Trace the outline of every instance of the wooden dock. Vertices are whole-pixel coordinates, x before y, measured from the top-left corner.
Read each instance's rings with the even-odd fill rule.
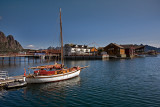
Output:
[[[53,54],[41,55],[27,54],[13,54],[9,55],[0,55],[0,57],[36,57],[43,56],[47,57],[52,56],[59,56],[55,54]]]
[[[3,88],[6,84],[11,83],[15,81],[20,81],[24,80],[24,75],[20,75],[18,76],[8,77],[8,79],[2,80],[0,80],[0,88]]]
[[[36,61],[36,63],[38,58],[40,62],[43,62],[44,59],[50,60],[53,59],[58,59],[59,57],[59,55],[53,54],[38,55],[30,54],[23,54],[25,55],[21,54],[17,54],[3,55],[0,54],[0,59],[3,65],[5,62],[6,61],[10,63],[13,61],[15,64],[17,59],[20,63],[21,62],[23,58],[24,61],[25,63],[27,58],[29,63],[30,59],[32,59],[34,63],[34,61]]]

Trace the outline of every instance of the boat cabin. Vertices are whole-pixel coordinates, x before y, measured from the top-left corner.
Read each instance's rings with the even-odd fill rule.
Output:
[[[34,73],[34,75],[51,75],[62,74],[72,71],[79,70],[82,68],[78,67],[73,67],[68,69],[66,68],[59,67],[59,65],[62,65],[60,64],[55,64],[58,65],[58,66],[57,65],[58,69],[54,67],[55,65],[42,66],[34,67],[30,68],[33,69],[38,69],[40,70],[35,70]]]

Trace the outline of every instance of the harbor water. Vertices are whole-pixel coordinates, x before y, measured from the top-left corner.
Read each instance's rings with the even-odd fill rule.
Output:
[[[11,107],[17,106],[21,107],[30,106],[36,106],[69,107],[75,106],[76,107],[80,106],[83,107],[87,106],[90,107],[150,107],[160,107],[160,56],[155,57],[150,57],[127,59],[122,59],[100,60],[66,60],[64,64],[68,67],[80,65],[78,66],[85,66],[89,65],[90,67],[82,70],[79,76],[69,80],[59,82],[39,84],[30,84],[25,87],[16,89],[8,90],[0,89],[0,107]],[[0,62],[0,70],[4,70],[8,72],[10,76],[23,75],[24,73],[24,69],[29,67],[42,65],[53,64],[54,61],[49,62],[47,61],[39,62],[41,61],[33,62],[31,59],[30,62],[21,61],[17,61],[14,63],[10,63],[6,62],[2,64]],[[30,71],[31,73],[34,71]]]

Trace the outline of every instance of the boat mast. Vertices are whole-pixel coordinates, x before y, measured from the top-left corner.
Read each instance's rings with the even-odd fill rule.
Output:
[[[61,60],[62,66],[64,66],[64,62],[63,53],[63,43],[62,30],[62,26],[61,13],[61,7],[60,10],[60,33],[61,45]]]

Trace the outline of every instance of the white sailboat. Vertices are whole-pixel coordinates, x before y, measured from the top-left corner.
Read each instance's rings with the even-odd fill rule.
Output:
[[[25,73],[26,78],[26,82],[29,83],[40,83],[51,82],[60,81],[72,78],[78,76],[79,76],[81,69],[83,69],[89,66],[81,67],[77,66],[70,68],[64,68],[64,64],[63,51],[63,45],[62,30],[61,12],[61,7],[60,9],[60,29],[61,45],[61,62],[62,64],[47,65],[43,66],[39,66],[30,68],[31,69],[36,69],[38,70],[34,71],[34,74],[32,74],[26,75]]]

